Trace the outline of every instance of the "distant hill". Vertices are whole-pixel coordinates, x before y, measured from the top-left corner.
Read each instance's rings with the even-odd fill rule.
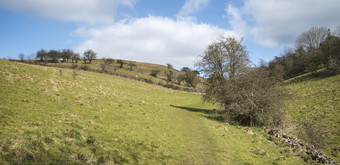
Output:
[[[154,85],[110,75],[78,70],[23,64],[0,59],[0,164],[234,164],[307,164],[290,148],[283,145],[277,145],[268,139],[274,139],[259,128],[251,128],[226,124],[211,110],[216,106],[201,101],[201,94],[173,90]]]
[[[167,87],[171,87],[172,89],[176,89],[180,88],[181,90],[190,91],[203,92],[203,84],[205,80],[201,77],[198,76],[199,82],[195,88],[193,88],[187,83],[183,80],[183,76],[185,73],[164,65],[155,64],[140,62],[133,61],[121,60],[123,64],[122,66],[118,63],[118,59],[114,59],[114,62],[110,64],[105,66],[105,72],[108,72],[112,74],[132,79],[145,81]],[[35,61],[33,63],[45,66],[68,68],[84,70],[99,72],[103,72],[104,71],[103,67],[104,63],[103,59],[95,59],[90,65],[89,63],[85,64],[81,61],[78,61],[78,63],[66,62],[51,63],[47,63]],[[167,74],[172,73],[172,77],[170,83]],[[23,61],[26,63],[32,63],[32,61]],[[153,75],[154,72],[157,75]]]

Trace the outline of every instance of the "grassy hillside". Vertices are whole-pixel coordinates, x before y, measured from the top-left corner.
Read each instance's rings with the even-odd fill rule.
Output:
[[[244,127],[228,125],[222,122],[209,112],[215,106],[201,102],[201,95],[168,89],[128,79],[93,72],[77,71],[76,79],[73,79],[74,70],[29,65],[0,60],[0,164],[35,164],[39,163],[68,164],[211,164],[306,164],[303,160],[293,155],[291,149],[287,147],[280,147],[267,140],[267,135],[260,129],[250,130]]]
[[[117,61],[116,59],[107,69],[107,71],[114,72],[131,76],[136,77],[145,78],[145,79],[164,84],[168,83],[167,82],[166,80],[167,78],[165,74],[169,70],[167,66],[155,64],[139,62],[132,61],[128,61],[124,60],[125,64],[124,63],[123,68],[119,68],[120,64],[116,63]],[[47,65],[52,66],[62,67],[65,66],[69,67],[77,65],[78,67],[79,68],[84,65],[82,61],[80,61],[77,63],[66,62],[60,63],[47,63]],[[97,59],[92,61],[92,64],[87,64],[85,65],[93,69],[102,70],[101,65],[104,63],[102,59]],[[174,75],[174,79],[179,74],[183,74],[183,73],[175,69],[170,69],[173,71]],[[158,70],[159,72],[156,77],[150,75],[153,70]],[[130,62],[136,65],[131,69],[129,66]],[[204,86],[202,84],[198,84],[199,88]],[[180,85],[186,86],[185,82],[181,82],[183,83]],[[178,84],[174,83],[172,84],[178,86],[176,85]],[[200,80],[203,81],[203,79]]]
[[[292,118],[292,120],[296,127],[293,132],[299,138],[320,148],[335,160],[340,162],[340,110],[340,75],[331,75],[321,69],[316,75],[308,74],[303,75],[290,80],[288,87],[290,90],[292,96],[292,100],[286,101],[289,108],[289,113]]]

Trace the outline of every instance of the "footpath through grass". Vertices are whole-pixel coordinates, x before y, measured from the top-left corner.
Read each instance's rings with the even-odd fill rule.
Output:
[[[81,71],[77,71],[76,79],[73,79],[74,70],[29,65],[0,60],[0,164],[305,164],[300,158],[293,155],[291,150],[287,147],[279,147],[266,139],[268,138],[261,129],[253,129],[252,132],[243,127],[228,125],[222,122],[210,113],[210,109],[214,108],[212,104],[202,103],[200,94],[176,91],[140,82],[104,74]]]

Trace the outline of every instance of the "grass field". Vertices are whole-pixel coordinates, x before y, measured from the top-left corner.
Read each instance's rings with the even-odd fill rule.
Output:
[[[139,77],[154,81],[159,83],[166,84],[166,77],[165,72],[169,71],[168,70],[167,66],[148,63],[137,62],[131,61],[123,61],[127,64],[122,65],[124,66],[123,68],[119,68],[119,64],[114,61],[107,69],[107,71],[128,75],[135,77]],[[85,65],[82,61],[78,61],[78,63],[65,62],[61,63],[53,64],[55,63],[47,63],[47,65],[60,67],[67,66],[71,67],[72,65],[76,65],[79,67],[78,68]],[[93,69],[102,70],[101,65],[104,63],[102,59],[97,59],[92,61],[92,64],[85,64]],[[160,71],[157,75],[157,77],[155,77],[150,75],[152,70],[156,70]],[[174,73],[174,75],[180,74],[184,74],[179,71],[175,69],[171,69]],[[131,62],[137,66],[134,66],[131,71],[130,68],[128,65]]]
[[[200,94],[177,91],[123,78],[92,72],[76,71],[76,79],[73,78],[74,70],[37,66],[11,62],[4,60],[0,60],[0,164],[133,164],[290,164],[306,164],[303,160],[294,154],[289,147],[277,145],[270,141],[262,129],[256,128],[251,129],[244,127],[225,124],[210,112],[214,105],[202,102]]]
[[[340,75],[335,76],[328,73],[321,69],[316,75],[308,74],[303,75],[290,80],[287,86],[290,90],[292,97],[287,103],[289,110],[289,114],[292,118],[292,120],[296,127],[292,132],[294,134],[301,139],[312,144],[317,143],[316,145],[324,151],[336,161],[340,163],[340,89]]]

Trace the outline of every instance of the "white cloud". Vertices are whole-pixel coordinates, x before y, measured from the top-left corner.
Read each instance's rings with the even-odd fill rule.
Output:
[[[237,8],[231,5],[230,4],[226,10],[229,15],[233,15],[235,19],[231,19],[230,23],[234,28],[239,26],[244,27],[243,22],[247,22],[249,28],[248,35],[250,35],[256,43],[268,47],[275,47],[279,45],[288,46],[294,43],[298,35],[303,32],[314,26],[325,26],[330,28],[334,28],[340,24],[339,20],[340,10],[340,0],[244,0],[244,4],[242,6]],[[243,15],[241,20],[236,19],[239,14]]]
[[[234,33],[216,27],[211,25],[194,23],[181,20],[174,20],[163,17],[147,16],[149,17],[121,21],[109,26],[98,28],[87,29],[85,33],[84,33],[84,29],[79,30],[79,34],[88,34],[89,39],[82,43],[77,49],[78,52],[82,52],[86,49],[92,49],[97,52],[99,57],[108,57],[124,59],[128,60],[141,61],[161,64],[172,63],[177,69],[186,66],[193,67],[198,55],[202,55],[208,44],[209,44],[218,37],[224,35],[229,35],[237,37]]]
[[[242,14],[240,10],[231,5],[230,5],[224,10],[228,13],[228,17],[231,27],[231,29],[235,32],[242,35],[243,36],[245,36],[248,30],[249,30],[247,22],[243,19],[242,18]]]
[[[0,5],[14,11],[25,12],[23,13],[34,15],[66,21],[72,21],[90,24],[105,23],[110,23],[114,21],[114,17],[116,14],[117,9],[120,5],[128,7],[132,7],[136,0],[70,0],[9,0],[0,0]]]
[[[203,9],[210,1],[211,0],[186,0],[186,1],[181,10],[177,15],[179,17],[183,17],[188,16]]]

